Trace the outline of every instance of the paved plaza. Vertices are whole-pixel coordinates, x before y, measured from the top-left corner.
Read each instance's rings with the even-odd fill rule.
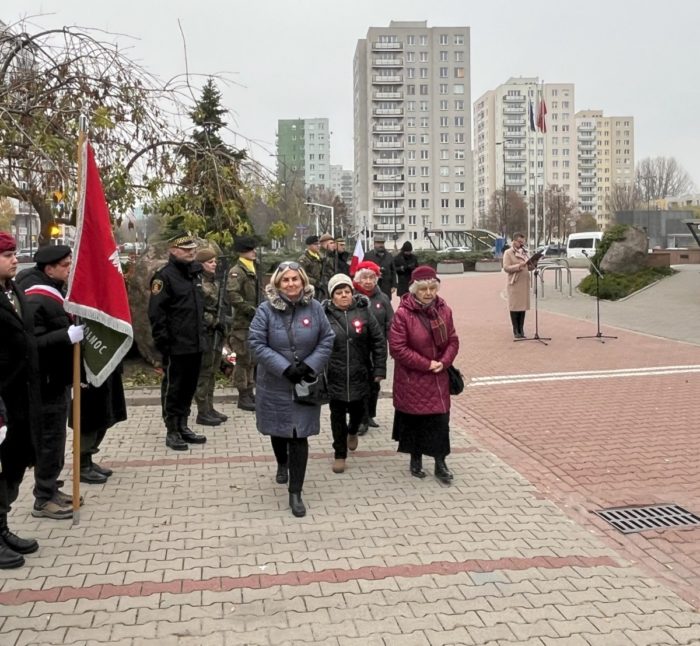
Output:
[[[571,299],[547,286],[539,311],[540,335],[551,337],[549,344],[513,342],[503,292],[502,273],[446,277],[441,291],[454,310],[462,346],[457,361],[468,383],[463,394],[453,400],[451,466],[456,476],[452,487],[410,477],[406,456],[396,454],[390,435],[393,412],[390,397],[380,399],[377,428],[362,438],[343,475],[332,474],[331,431],[325,409],[321,436],[313,438],[304,495],[309,514],[298,520],[288,511],[286,487],[274,484],[275,465],[269,442],[256,433],[253,413],[239,412],[226,392],[220,409],[232,418],[222,427],[207,429],[208,443],[181,455],[166,449],[160,412],[149,392],[130,394],[129,420],[110,431],[99,459],[116,471],[106,485],[81,485],[86,499],[79,524],[31,517],[31,473],[10,519],[16,532],[37,537],[41,546],[22,569],[0,572],[0,645],[9,646],[33,644],[198,645],[244,644],[413,645],[434,644],[607,646],[700,643],[700,528],[622,535],[591,512],[611,506],[672,502],[700,514],[700,438],[697,416],[700,370],[700,266],[689,266],[677,275],[621,303],[602,303],[603,332],[617,340],[575,339],[595,332],[595,301],[576,293]],[[531,335],[535,313],[529,312],[525,331]]]

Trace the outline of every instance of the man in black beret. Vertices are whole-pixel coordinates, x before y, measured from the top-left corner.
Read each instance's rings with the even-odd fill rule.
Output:
[[[238,408],[247,411],[255,411],[254,376],[254,361],[248,346],[248,334],[250,325],[260,301],[260,291],[256,265],[256,240],[248,236],[241,236],[234,241],[234,249],[238,254],[238,260],[229,273],[227,288],[228,299],[234,311],[229,343],[236,356],[236,363],[233,373],[233,385],[238,391]]]
[[[202,265],[195,261],[197,244],[195,238],[187,232],[180,232],[169,239],[169,259],[167,264],[155,273],[151,281],[151,293],[149,303],[149,316],[154,344],[162,356],[163,378],[161,385],[161,401],[166,430],[166,446],[174,450],[184,451],[188,449],[188,443],[199,444],[206,442],[206,437],[193,432],[187,425],[193,398],[197,387],[202,357],[207,345],[204,322],[204,299],[202,289]]]
[[[36,267],[22,272],[17,279],[18,285],[24,292],[33,315],[34,329],[37,340],[41,381],[41,422],[36,445],[36,456],[33,516],[57,519],[72,518],[72,498],[58,489],[58,481],[64,462],[69,401],[69,389],[72,382],[73,358],[73,344],[78,343],[83,339],[84,325],[76,326],[63,307],[64,294],[72,262],[71,248],[65,244],[41,247],[35,254]]]
[[[403,243],[399,253],[394,259],[394,263],[397,276],[397,295],[399,297],[408,292],[408,285],[412,271],[418,266],[418,259],[413,253],[413,248],[410,240]]]
[[[316,235],[311,235],[306,238],[305,243],[307,248],[305,252],[299,259],[299,263],[306,272],[309,279],[310,284],[314,286],[315,292],[314,297],[321,301],[325,296],[322,283],[323,260],[320,254],[320,238]]]
[[[346,249],[346,241],[344,237],[337,237],[335,241],[336,243],[336,273],[342,273],[349,276],[350,272],[349,268],[351,259],[349,253]]]

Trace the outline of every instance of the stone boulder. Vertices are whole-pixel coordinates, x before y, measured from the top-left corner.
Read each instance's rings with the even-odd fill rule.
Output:
[[[625,232],[624,240],[613,241],[600,264],[601,271],[606,272],[624,274],[631,274],[642,270],[647,266],[648,258],[648,240],[646,232],[636,227],[628,227]]]

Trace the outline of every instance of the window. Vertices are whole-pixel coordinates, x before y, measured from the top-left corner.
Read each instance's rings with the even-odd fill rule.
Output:
[[[420,35],[419,38],[419,45],[424,46],[428,44],[427,37],[427,35]]]
[[[415,78],[415,68],[411,67],[410,67],[406,69],[407,74],[407,78],[411,79]]]
[[[429,124],[429,122],[428,117],[421,117],[420,120],[420,127],[423,128],[427,128]]]
[[[415,36],[413,35],[408,35],[406,41],[408,45],[415,45],[416,41],[415,40]]]
[[[420,78],[423,79],[427,79],[428,77],[428,69],[426,68],[420,68]]]
[[[463,67],[455,67],[454,70],[454,78],[460,78],[460,79],[464,78],[465,74],[465,68]]]
[[[408,221],[409,225],[415,225],[416,223],[416,216],[414,215],[409,215],[408,217]]]
[[[461,132],[455,133],[453,142],[458,143],[464,143],[465,141],[465,134]]]
[[[464,52],[462,51],[455,51],[455,62],[463,62],[464,60]]]
[[[445,182],[441,183],[440,182],[439,188],[440,186],[440,193],[449,193],[449,183]]]
[[[459,160],[465,159],[465,151],[462,149],[458,149],[454,151],[454,159]]]
[[[442,214],[441,217],[441,224],[444,225],[449,225],[449,215],[447,214]]]
[[[464,127],[464,117],[462,116],[457,116],[455,117],[454,118],[454,123],[455,127]]]
[[[415,149],[409,149],[407,152],[407,159],[410,160],[415,160],[416,158],[416,153]]]
[[[413,177],[416,176],[416,167],[414,166],[408,166],[407,169],[407,174],[409,177]]]
[[[464,85],[462,84],[454,84],[453,87],[453,93],[457,95],[461,95],[464,94]]]
[[[426,132],[426,134],[421,134],[420,137],[420,143],[423,144],[428,144],[429,142],[429,136]]]
[[[430,175],[428,166],[421,166],[421,176],[424,177],[429,177]]]
[[[407,143],[410,144],[415,144],[416,142],[416,135],[414,134],[408,134],[407,137]]]
[[[420,101],[420,111],[423,112],[427,112],[428,110],[428,101]]]
[[[453,41],[455,45],[463,45],[464,43],[464,35],[460,34],[455,34],[454,37],[454,41]]]
[[[406,53],[406,61],[409,62],[415,62],[415,52],[411,51],[410,51]]]
[[[463,215],[456,215],[455,217],[455,221],[457,225],[464,225],[465,223],[465,216]]]
[[[439,102],[441,112],[442,111],[444,111],[448,110],[448,100],[440,100],[440,104]]]
[[[446,67],[440,67],[439,70],[439,77],[442,78],[448,78],[448,68]]]
[[[429,183],[427,182],[423,182],[425,183],[421,183],[421,192],[424,193],[428,193],[430,192],[429,187]]]
[[[441,201],[441,208],[449,208],[449,198],[441,198],[440,203]]]
[[[449,143],[449,133],[440,133],[440,142],[441,144],[445,144]],[[446,151],[440,151],[446,153],[448,152]],[[447,156],[443,158],[447,159]]]
[[[428,160],[429,158],[429,150],[426,150],[424,149],[420,151],[420,156],[421,160]]]
[[[439,39],[439,44],[442,45],[448,45],[449,43],[449,38],[448,34],[440,34]]]
[[[415,209],[416,207],[416,200],[415,198],[412,198],[408,199],[408,208],[411,209]]]
[[[454,187],[455,192],[464,192],[465,190],[465,182],[455,182]]]
[[[416,192],[416,183],[411,182],[409,183],[408,184],[408,192]]]
[[[447,176],[449,176],[449,167],[447,166],[441,166],[439,170],[439,174],[444,177]]]
[[[444,128],[448,127],[449,123],[449,118],[446,116],[441,116],[440,119],[439,124],[440,122],[440,127],[444,127]]]
[[[416,107],[416,105],[415,101],[407,101],[407,110],[408,112],[412,112],[415,111]]]
[[[448,84],[440,84],[439,87],[439,94],[443,95],[447,95],[448,93]]]
[[[407,85],[407,95],[415,95],[415,86],[414,84],[411,84]]]
[[[443,160],[448,160],[449,158],[449,150],[445,149],[441,149],[440,152],[440,159]],[[441,143],[446,143],[448,142],[443,142],[441,138]]]
[[[429,207],[429,198],[422,198],[421,201],[421,208],[424,209],[428,209]]]
[[[454,109],[460,111],[464,110],[464,100],[455,100],[454,103]]]
[[[419,54],[420,58],[420,62],[428,62],[428,52],[426,51],[421,51]]]
[[[420,94],[424,96],[426,96],[429,94],[428,89],[428,85],[426,84],[421,84],[420,87]]]
[[[447,62],[448,60],[448,51],[440,51],[439,58],[440,61],[443,62]]]
[[[458,208],[464,208],[465,206],[465,202],[464,198],[460,198],[455,200],[455,207]]]
[[[455,176],[459,177],[463,177],[465,174],[465,167],[463,166],[456,166],[454,170],[455,172]]]
[[[415,117],[408,117],[406,123],[408,128],[414,128],[416,124],[416,122]]]

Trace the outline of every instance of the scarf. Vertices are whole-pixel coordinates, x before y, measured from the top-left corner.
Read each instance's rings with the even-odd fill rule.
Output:
[[[433,340],[438,350],[442,350],[447,346],[449,339],[446,323],[439,313],[436,306],[436,298],[428,306],[421,303],[416,299],[414,300],[420,305],[421,309],[418,313],[418,317],[431,334]]]
[[[246,258],[239,257],[239,261],[247,271],[255,275],[256,273],[254,261],[251,260]]]
[[[355,290],[356,291],[368,297],[369,297],[373,296],[375,292],[375,288],[374,287],[370,290],[366,290],[358,283],[354,281],[353,282],[353,286]]]
[[[312,258],[318,261],[321,261],[321,258],[319,254],[311,251],[309,250],[307,250],[307,254]]]

